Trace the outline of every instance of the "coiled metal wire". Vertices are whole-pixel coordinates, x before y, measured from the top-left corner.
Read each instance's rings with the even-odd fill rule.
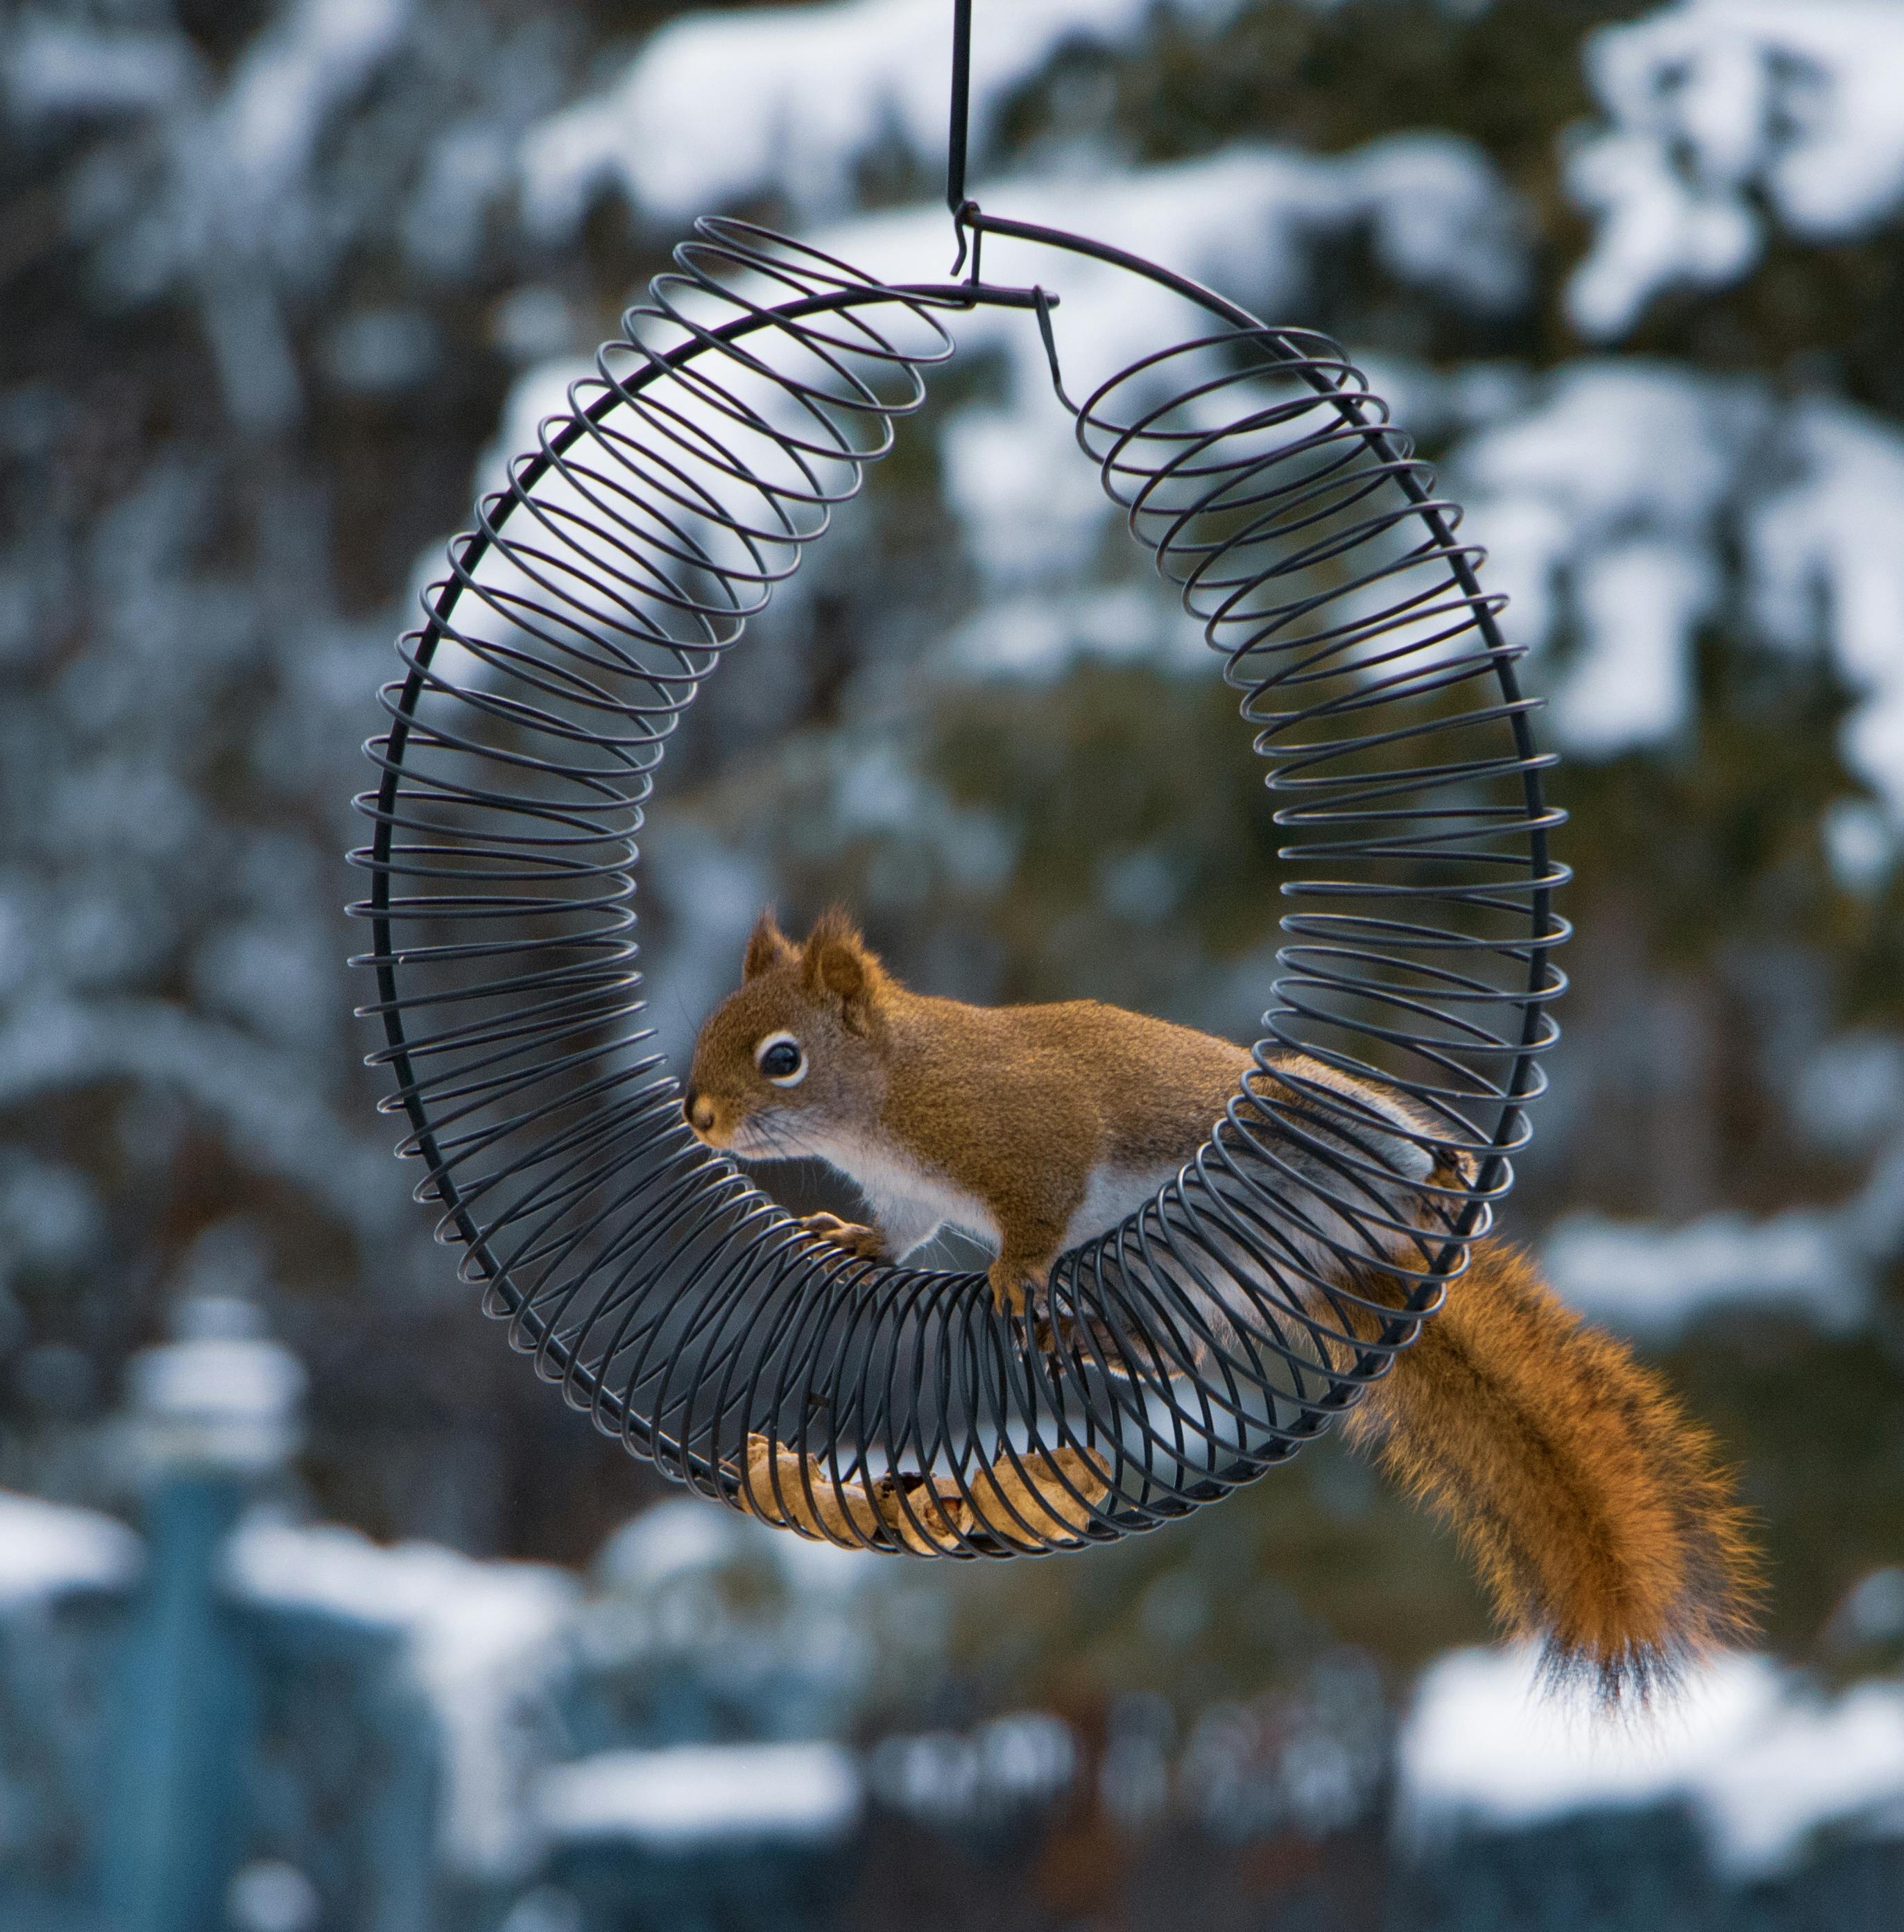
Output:
[[[773,1522],[846,1544],[970,1557],[1070,1548],[1156,1525],[1260,1474],[1363,1397],[1431,1313],[1510,1184],[1560,982],[1542,769],[1507,646],[1449,505],[1356,368],[1325,338],[1262,324],[1214,293],[1102,244],[984,215],[963,207],[969,280],[892,287],[812,248],[742,223],[705,220],[479,514],[401,647],[407,674],[384,688],[367,868],[380,1049],[426,1201],[514,1343],[576,1408],[672,1476]],[[994,1312],[985,1279],[856,1259],[806,1232],[685,1126],[678,1085],[653,1046],[636,958],[636,838],[668,740],[700,688],[924,400],[926,374],[951,356],[958,315],[984,307],[1029,310],[1065,398],[1050,297],[980,279],[984,237],[1065,253],[1173,291],[1200,326],[1101,381],[1073,409],[1078,442],[1219,657],[1268,765],[1295,897],[1266,1040],[1210,1141],[1140,1214],[1056,1267],[1045,1302],[1017,1323]]]

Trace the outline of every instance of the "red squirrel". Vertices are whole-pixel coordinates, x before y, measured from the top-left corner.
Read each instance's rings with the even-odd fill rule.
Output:
[[[1256,1065],[1248,1049],[1198,1031],[1093,1001],[987,1008],[911,992],[882,964],[845,914],[833,910],[797,946],[764,913],[746,944],[742,984],[703,1024],[683,1102],[686,1121],[703,1143],[749,1161],[818,1156],[856,1184],[869,1204],[866,1222],[808,1216],[807,1231],[860,1256],[899,1260],[950,1222],[992,1243],[991,1292],[1000,1311],[1032,1316],[1056,1256],[1111,1229],[1151,1198],[1194,1156]],[[1645,1690],[1678,1667],[1749,1634],[1756,1559],[1710,1438],[1621,1342],[1569,1312],[1519,1248],[1479,1238],[1438,1311],[1346,1419],[1350,1441],[1371,1449],[1405,1491],[1452,1525],[1475,1562],[1507,1634],[1545,1636],[1553,1672],[1591,1676],[1607,1696]],[[1453,1153],[1427,1154],[1424,1115],[1402,1094],[1289,1054],[1281,1068],[1341,1096],[1359,1122],[1395,1124],[1388,1158],[1444,1204],[1470,1171]],[[942,1541],[952,1503],[923,1479],[890,1477],[920,1509],[881,1504],[879,1518],[915,1549]],[[1109,1486],[1096,1469],[1066,1466],[1063,1480],[1030,1472],[1032,1503],[1074,1526]],[[1401,1291],[1374,1268],[1361,1274],[1313,1239],[1293,1245],[1347,1290],[1392,1306]],[[776,1519],[837,1532],[838,1498],[813,1509],[812,1486]]]

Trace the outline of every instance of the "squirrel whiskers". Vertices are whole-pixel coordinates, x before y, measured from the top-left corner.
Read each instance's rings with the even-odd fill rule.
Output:
[[[989,1009],[912,992],[884,968],[845,914],[832,911],[797,946],[764,914],[747,944],[742,986],[708,1018],[697,1041],[683,1112],[700,1138],[746,1160],[818,1156],[856,1183],[869,1205],[864,1224],[811,1216],[808,1229],[860,1255],[900,1259],[950,1222],[992,1243],[994,1304],[1055,1340],[1046,1291],[1056,1256],[1114,1228],[1180,1172],[1232,1102],[1279,1082],[1299,1096],[1275,1152],[1292,1184],[1285,1243],[1297,1294],[1320,1298],[1350,1329],[1326,1352],[1351,1356],[1401,1295],[1400,1276],[1341,1258],[1371,1244],[1404,1272],[1436,1252],[1467,1167],[1407,1096],[1292,1053],[1261,1067],[1235,1043],[1091,1000]],[[1348,1432],[1412,1495],[1455,1528],[1511,1634],[1545,1634],[1551,1676],[1587,1676],[1608,1699],[1644,1694],[1686,1663],[1745,1637],[1757,1587],[1755,1557],[1710,1438],[1623,1344],[1568,1312],[1521,1250],[1476,1239],[1440,1309],[1349,1416]],[[763,1512],[821,1534],[866,1529],[796,1454],[788,1468],[753,1444],[779,1500]],[[913,1546],[945,1546],[960,1508],[924,1474],[889,1479],[892,1506],[874,1505],[876,1520]],[[1020,1504],[1075,1533],[1077,1509],[1107,1492],[1110,1472],[1095,1462],[1016,1476]],[[1221,1309],[1195,1283],[1177,1283],[1210,1352],[1238,1346],[1257,1291],[1247,1280]],[[1321,1206],[1345,1166],[1394,1178],[1360,1218]],[[974,1519],[995,1529],[1002,1504]]]

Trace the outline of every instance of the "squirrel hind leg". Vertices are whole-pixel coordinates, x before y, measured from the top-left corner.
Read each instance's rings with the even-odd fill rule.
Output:
[[[1023,1320],[1036,1298],[1042,1296],[1047,1287],[1052,1257],[1035,1261],[1008,1248],[1002,1251],[990,1265],[988,1277],[994,1312]]]
[[[1097,1372],[1116,1382],[1136,1382],[1143,1372],[1147,1357],[1156,1354],[1154,1349],[1146,1351],[1139,1339],[1120,1330],[1111,1322],[1093,1315],[1061,1315],[1051,1311],[1047,1298],[1041,1298],[1031,1318],[1030,1340],[1036,1352],[1062,1366]],[[1164,1373],[1182,1373],[1164,1364]]]
[[[1119,1381],[1134,1381],[1139,1376],[1140,1344],[1107,1321],[1079,1308],[1061,1313],[1053,1307],[1050,1286],[1050,1264],[1029,1269],[1002,1256],[988,1272],[994,1310],[1008,1317],[1019,1346],[1056,1364],[1099,1372]]]

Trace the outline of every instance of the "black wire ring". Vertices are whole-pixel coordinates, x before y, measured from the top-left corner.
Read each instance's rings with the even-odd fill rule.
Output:
[[[1510,1184],[1560,986],[1544,768],[1475,548],[1359,371],[1324,337],[1265,326],[1211,292],[1101,243],[987,216],[968,203],[971,281],[890,287],[810,247],[734,220],[704,220],[478,515],[400,647],[407,674],[381,693],[389,728],[367,747],[381,779],[358,806],[372,820],[368,917],[386,1067],[428,1202],[512,1341],[574,1405],[673,1477],[770,1520],[847,1544],[955,1556],[1039,1553],[1153,1526],[1260,1474],[1361,1398],[1435,1308]],[[925,374],[954,353],[945,318],[981,304],[1034,310],[1080,442],[1242,694],[1296,873],[1268,1037],[1209,1142],[1140,1213],[1056,1266],[1042,1323],[1014,1325],[993,1312],[985,1279],[855,1260],[809,1234],[691,1134],[643,1012],[633,902],[638,829],[668,740],[705,680],[925,399]],[[1047,296],[977,280],[985,232],[1088,256],[1173,290],[1212,319],[1194,339],[1161,345],[1072,406],[1064,397]]]

